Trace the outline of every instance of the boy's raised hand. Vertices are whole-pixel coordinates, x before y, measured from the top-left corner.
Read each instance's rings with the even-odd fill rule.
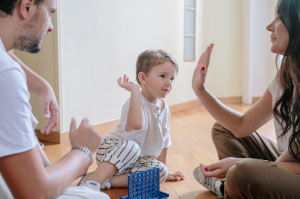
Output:
[[[132,92],[132,91],[137,89],[139,92],[139,88],[140,89],[138,85],[128,80],[130,79],[125,75],[124,74],[123,81],[122,83],[122,78],[120,77],[117,81],[120,87],[121,87],[127,90],[127,91]]]
[[[177,171],[173,172],[169,171],[166,179],[168,181],[175,181],[184,180],[185,178],[183,174],[179,171]]]
[[[201,56],[196,67],[193,75],[192,84],[193,89],[196,93],[196,91],[206,88],[204,86],[205,80],[207,73],[207,71],[209,64],[211,54],[214,44],[209,45],[206,50]]]

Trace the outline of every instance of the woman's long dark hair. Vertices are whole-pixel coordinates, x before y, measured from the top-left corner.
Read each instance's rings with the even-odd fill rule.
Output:
[[[277,79],[278,83],[283,88],[283,92],[282,96],[278,99],[273,110],[274,115],[276,120],[280,123],[283,131],[280,137],[284,136],[289,130],[292,130],[292,134],[289,140],[289,152],[291,156],[299,162],[300,159],[298,158],[300,151],[298,144],[300,143],[300,88],[299,90],[300,82],[300,0],[279,0],[277,6],[277,14],[279,18],[285,26],[289,34],[289,42],[280,67],[278,72]]]

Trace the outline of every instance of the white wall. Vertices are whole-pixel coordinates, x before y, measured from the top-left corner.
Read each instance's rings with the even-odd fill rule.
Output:
[[[108,1],[90,0],[85,3],[78,0],[60,0],[58,4],[60,45],[60,84],[62,120],[61,132],[69,129],[70,118],[74,116],[79,120],[86,116],[90,118],[92,124],[101,123],[119,118],[122,105],[131,94],[117,86],[116,79],[126,73],[133,81],[135,77],[135,64],[137,56],[143,51],[150,48],[166,50],[175,57],[179,65],[179,74],[176,78],[172,92],[166,99],[168,104],[172,105],[189,101],[196,99],[191,87],[191,77],[197,62],[183,62],[184,51],[184,0],[134,0],[120,1],[114,0]],[[241,52],[242,42],[242,18],[242,1],[230,0],[197,0],[196,58],[198,58],[208,44],[214,41],[215,45],[207,81],[207,88],[218,97],[241,96],[241,74],[242,56]]]
[[[108,1],[90,0],[85,3],[78,0],[58,0],[58,17],[54,16],[53,22],[56,29],[55,33],[50,33],[42,45],[43,49],[41,53],[34,55],[17,51],[16,54],[29,66],[48,81],[54,89],[60,104],[60,125],[54,129],[61,132],[69,130],[70,119],[74,116],[78,121],[87,116],[92,124],[102,123],[119,118],[122,105],[131,94],[117,86],[116,79],[126,73],[133,80],[135,80],[135,64],[137,56],[143,51],[150,48],[163,49],[171,53],[176,59],[179,65],[179,72],[172,91],[166,100],[169,105],[173,105],[197,99],[191,88],[192,74],[197,62],[184,62],[184,0],[128,0],[124,1],[112,0]],[[205,87],[218,97],[233,97],[242,95],[242,83],[247,79],[242,77],[243,60],[247,60],[243,54],[245,30],[243,30],[244,18],[243,2],[248,0],[196,0],[196,55],[198,59],[209,43],[215,43]],[[266,11],[262,8],[252,11],[257,14],[256,21],[269,14],[270,20],[264,19],[265,24],[257,26],[257,31],[258,41],[268,45],[269,39],[264,40],[268,35],[265,26],[269,23],[274,15],[276,0],[265,0],[272,3]],[[43,119],[38,97],[32,94],[31,101],[33,112],[40,122],[38,128],[45,126],[47,121]],[[266,85],[276,71],[275,67],[270,65],[269,69],[263,69],[257,73],[255,78],[260,77],[262,71],[269,76],[262,80]],[[254,92],[252,96],[260,96],[267,86],[254,81]],[[268,47],[264,47],[265,54],[269,54],[270,58],[265,64],[274,64],[275,55],[270,55]],[[263,67],[261,62],[254,57],[253,67]],[[256,48],[260,48],[259,44]]]
[[[206,83],[206,87],[217,97],[226,97],[241,96],[242,92],[242,75],[241,77],[242,69],[242,21],[242,1],[238,0],[205,0],[203,6],[203,33],[204,37],[203,39],[205,47],[211,43],[215,43],[211,59]]]
[[[243,3],[244,3],[243,26],[244,30],[243,45],[244,68],[243,69],[243,102],[251,105],[253,97],[259,97],[263,95],[267,88],[271,80],[274,76],[276,72],[275,59],[275,55],[270,52],[271,45],[270,38],[271,33],[265,29],[274,20],[275,16],[275,9],[277,0],[244,0]]]

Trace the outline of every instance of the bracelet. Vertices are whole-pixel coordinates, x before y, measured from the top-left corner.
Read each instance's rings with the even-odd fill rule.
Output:
[[[76,146],[74,147],[70,150],[77,149],[78,149],[84,152],[88,155],[89,155],[90,159],[91,162],[93,160],[93,156],[89,149],[85,147],[81,146]]]

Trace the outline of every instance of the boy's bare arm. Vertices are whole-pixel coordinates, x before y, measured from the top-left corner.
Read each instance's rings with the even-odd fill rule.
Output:
[[[131,96],[129,109],[127,118],[127,122],[130,127],[135,130],[139,130],[143,128],[144,124],[144,116],[141,99],[140,92],[139,88],[132,90],[131,92]]]
[[[181,171],[175,171],[173,172],[168,170],[168,172],[166,180],[169,181],[173,181],[184,180],[185,178]],[[167,166],[167,158],[168,148],[164,148],[161,153],[159,157],[158,156],[157,160],[163,163]]]
[[[167,162],[167,158],[168,148],[164,148],[161,153],[160,156],[156,159],[159,161],[165,164],[166,166]]]
[[[133,83],[134,82],[129,82],[129,78],[125,77],[127,76],[125,74],[122,82],[122,78],[119,78],[118,81],[119,86],[131,92],[131,96],[129,109],[127,118],[127,122],[130,127],[135,130],[139,130],[143,128],[144,124],[144,115],[142,106],[140,90],[139,86]]]

